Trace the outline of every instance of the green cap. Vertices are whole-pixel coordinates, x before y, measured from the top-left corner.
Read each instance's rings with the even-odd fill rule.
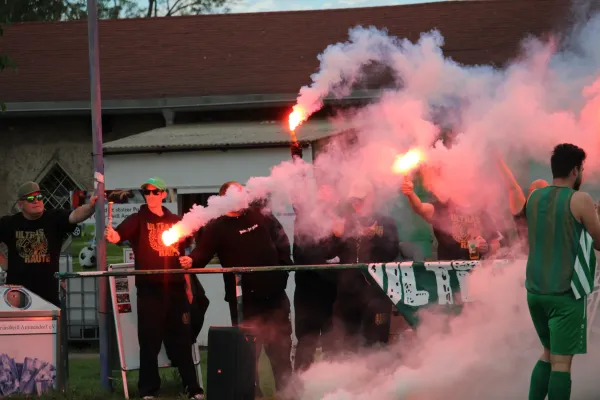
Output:
[[[166,185],[164,181],[160,178],[155,176],[155,177],[150,178],[144,182],[141,187],[143,188],[148,185],[152,185],[156,187],[158,189],[165,191],[166,189]]]
[[[17,191],[17,195],[19,199],[23,198],[32,193],[39,192],[40,192],[40,188],[38,184],[35,182],[31,182],[31,181],[23,184],[19,187]]]

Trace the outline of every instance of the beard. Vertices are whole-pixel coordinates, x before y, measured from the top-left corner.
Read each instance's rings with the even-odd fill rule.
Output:
[[[581,174],[579,174],[576,179],[574,183],[573,188],[575,191],[579,191],[580,188],[582,183],[582,178]]]

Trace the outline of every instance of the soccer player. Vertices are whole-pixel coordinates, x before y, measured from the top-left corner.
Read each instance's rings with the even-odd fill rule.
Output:
[[[549,400],[562,400],[571,398],[571,365],[574,354],[585,354],[587,350],[587,295],[592,291],[596,264],[594,249],[600,249],[600,223],[593,200],[589,194],[578,191],[582,182],[583,166],[586,156],[584,150],[571,144],[561,144],[555,147],[551,157],[552,185],[534,190],[528,198],[526,208],[529,250],[526,272],[527,301],[534,326],[544,348],[543,353],[533,370],[530,383],[529,400],[544,400],[547,394]]]

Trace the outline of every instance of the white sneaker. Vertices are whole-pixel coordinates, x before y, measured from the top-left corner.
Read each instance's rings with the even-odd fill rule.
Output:
[[[189,398],[189,399],[196,400],[203,400],[205,399],[205,395],[203,394],[198,394],[194,395],[190,397]]]
[[[156,397],[152,396],[145,396],[141,399],[146,400],[152,400]]]

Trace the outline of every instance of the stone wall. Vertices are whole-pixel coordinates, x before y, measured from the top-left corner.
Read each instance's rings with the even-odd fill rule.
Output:
[[[0,118],[0,184],[0,216],[11,212],[16,201],[16,190],[23,181],[42,179],[40,174],[55,161],[79,184],[88,190],[93,189],[93,169],[91,119],[89,115],[80,116]],[[105,117],[103,141],[107,142],[156,128],[164,126],[164,118],[159,114],[119,115]]]

